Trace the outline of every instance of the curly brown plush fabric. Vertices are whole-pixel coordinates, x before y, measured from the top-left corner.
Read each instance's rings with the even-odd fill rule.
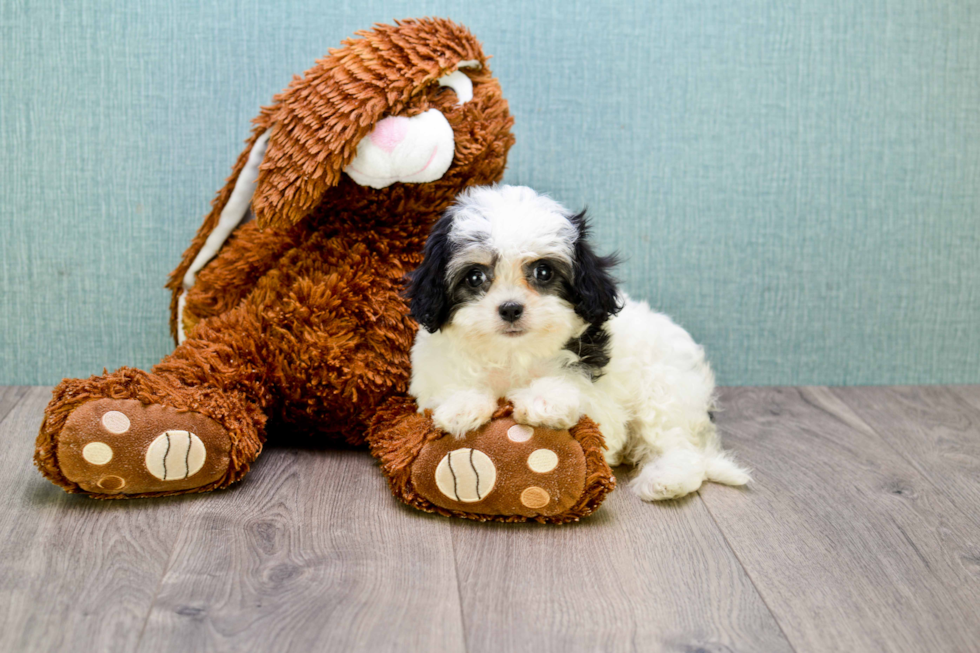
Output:
[[[58,461],[58,437],[71,412],[84,402],[104,398],[128,399],[202,413],[227,428],[233,464],[223,479],[193,492],[224,486],[242,477],[266,440],[266,420],[297,430],[363,443],[366,428],[382,400],[406,393],[409,376],[409,351],[416,329],[401,295],[403,276],[420,263],[422,247],[432,224],[464,187],[499,182],[513,139],[509,109],[477,40],[463,27],[442,19],[422,19],[377,26],[333,50],[260,112],[248,144],[167,286],[173,291],[171,329],[176,337],[181,281],[216,225],[259,135],[271,133],[250,207],[257,219],[240,227],[199,274],[187,295],[183,318],[187,339],[148,373],[126,368],[88,379],[66,379],[57,387],[38,436],[36,463],[48,478],[72,493],[86,491],[65,476]],[[421,184],[397,183],[379,190],[358,185],[342,172],[355,155],[357,143],[385,116],[415,116],[432,108],[440,110],[453,130],[455,149],[452,165],[439,180]],[[477,61],[480,66],[464,70],[473,82],[473,99],[461,105],[434,82],[464,61]]]

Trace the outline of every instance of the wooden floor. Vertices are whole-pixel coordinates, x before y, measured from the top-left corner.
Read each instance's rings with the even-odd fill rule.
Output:
[[[754,484],[743,490],[711,485],[683,501],[644,505],[622,484],[593,518],[568,526],[482,524],[427,515],[396,504],[367,452],[288,448],[268,449],[245,482],[229,491],[167,499],[102,502],[66,494],[47,482],[30,465],[33,441],[50,389],[0,387],[0,479],[7,498],[0,506],[0,651],[515,651],[847,651],[980,651],[980,387],[846,388],[726,388],[718,420],[728,446],[756,471]]]

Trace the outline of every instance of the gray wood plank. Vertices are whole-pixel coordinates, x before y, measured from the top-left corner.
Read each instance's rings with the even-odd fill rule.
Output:
[[[949,498],[962,511],[980,525],[980,411],[951,389],[941,386],[920,386],[916,387],[862,387],[833,389],[834,394],[842,400],[903,458]]]
[[[100,502],[65,494],[41,478],[29,461],[48,389],[0,388],[0,479],[9,499],[0,514],[0,650],[462,650],[792,650],[976,650],[980,630],[980,530],[974,518],[980,387],[829,390],[823,388],[725,390],[720,420],[728,445],[756,469],[756,482],[746,491],[707,485],[699,497],[666,504],[646,505],[621,488],[593,518],[567,527],[479,524],[427,516],[395,503],[365,452],[279,449],[266,452],[247,481],[236,490],[167,500]]]
[[[98,501],[68,494],[46,481],[32,465],[33,445],[46,403],[50,398],[50,388],[30,388],[0,425],[0,489],[5,497],[0,515],[0,651],[47,651],[133,651],[170,553],[187,503],[178,499],[150,501]]]
[[[980,410],[980,385],[959,385],[957,386],[944,386],[948,389],[953,392],[976,409]]]
[[[974,651],[980,641],[980,537],[974,523],[826,388],[745,388],[724,390],[719,418],[727,444],[755,469],[755,480],[748,493],[713,484],[700,491],[705,503],[797,651]]]
[[[790,646],[697,495],[673,503],[646,504],[626,488],[626,475],[619,475],[620,486],[595,515],[577,524],[562,525],[453,523],[453,535],[468,648],[472,653],[506,651],[604,651],[791,651]]]
[[[463,650],[464,642],[448,521],[406,508],[392,497],[372,458],[364,451],[278,449],[266,451],[241,488],[217,494],[191,508],[138,650],[167,652],[178,651],[424,651]]]
[[[28,386],[0,386],[0,421],[2,421],[5,417],[29,390]]]

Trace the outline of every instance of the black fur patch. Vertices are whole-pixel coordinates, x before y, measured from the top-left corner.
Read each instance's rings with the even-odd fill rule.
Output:
[[[592,248],[588,240],[590,228],[585,210],[569,218],[578,231],[578,238],[575,244],[574,279],[564,289],[565,298],[574,306],[577,314],[592,326],[600,326],[606,322],[608,318],[621,310],[616,281],[609,271],[619,263],[618,255],[598,256]]]
[[[405,297],[409,300],[410,316],[431,333],[436,332],[449,322],[457,309],[464,304],[476,301],[485,294],[493,280],[493,272],[496,258],[488,265],[477,263],[459,268],[453,279],[447,279],[448,266],[454,256],[464,245],[452,242],[449,237],[454,223],[454,214],[449,210],[434,225],[425,245],[423,262],[417,269],[406,275]],[[466,273],[475,268],[482,270],[488,279],[481,287],[470,287],[465,281]]]
[[[576,365],[584,370],[593,381],[602,376],[604,368],[610,361],[610,354],[609,350],[611,338],[603,326],[592,325],[581,336],[568,341],[564,348],[578,356],[579,360]]]
[[[423,262],[417,269],[407,275],[407,283],[404,296],[409,300],[410,314],[421,326],[431,333],[437,332],[450,317],[451,309],[446,279],[447,266],[455,250],[449,238],[453,223],[453,217],[447,213],[436,222],[425,244]]]

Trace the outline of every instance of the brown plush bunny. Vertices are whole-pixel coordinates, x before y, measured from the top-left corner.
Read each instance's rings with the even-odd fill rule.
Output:
[[[66,490],[103,498],[154,496],[213,490],[240,479],[261,451],[270,419],[276,426],[363,443],[367,427],[385,399],[404,397],[409,379],[409,352],[416,329],[401,295],[403,276],[420,263],[422,246],[433,222],[464,187],[499,182],[513,139],[508,105],[476,39],[463,27],[443,19],[423,19],[378,26],[330,53],[262,110],[247,145],[178,268],[171,274],[171,329],[180,345],[149,372],[124,367],[110,374],[62,381],[56,388],[38,436],[35,461],[45,476]]]

